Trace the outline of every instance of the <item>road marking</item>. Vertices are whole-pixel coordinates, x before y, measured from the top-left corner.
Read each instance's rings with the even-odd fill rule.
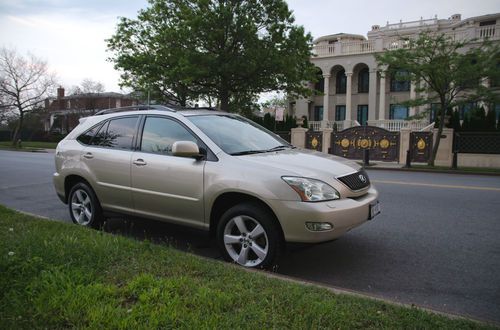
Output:
[[[432,184],[430,183],[407,182],[397,181],[375,180],[374,180],[370,181],[374,183],[391,184],[405,185],[422,186],[427,187],[444,188],[468,190],[474,190],[495,191],[499,191],[500,193],[500,188],[492,187],[471,186],[457,185]]]

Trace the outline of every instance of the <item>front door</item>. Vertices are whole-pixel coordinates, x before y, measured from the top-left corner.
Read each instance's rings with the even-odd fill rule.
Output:
[[[147,116],[145,121],[139,150],[133,153],[131,174],[132,180],[132,194],[136,214],[198,227],[203,227],[204,223],[203,192],[204,192],[203,179],[205,161],[192,158],[172,156],[172,144],[177,141],[191,141],[198,143],[197,139],[185,126],[173,119],[160,116]]]

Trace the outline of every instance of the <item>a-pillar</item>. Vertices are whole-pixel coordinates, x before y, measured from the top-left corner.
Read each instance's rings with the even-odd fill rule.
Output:
[[[377,81],[377,70],[373,69],[369,71],[369,98],[368,117],[368,121],[372,121],[376,119],[376,103]]]
[[[321,128],[322,134],[322,152],[324,153],[328,153],[328,149],[330,148],[331,144],[331,140],[333,129],[331,128],[323,128],[322,130]]]
[[[386,83],[385,72],[381,71],[380,86],[379,106],[379,111],[378,120],[384,120],[385,118],[385,93]]]
[[[323,74],[324,82],[324,87],[323,108],[323,119],[321,125],[325,129],[329,120],[329,88],[330,74]]]
[[[346,72],[347,79],[346,86],[346,115],[345,120],[349,122],[351,121],[352,105],[352,72]]]

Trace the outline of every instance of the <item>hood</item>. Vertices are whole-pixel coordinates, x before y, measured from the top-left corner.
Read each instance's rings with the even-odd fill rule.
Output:
[[[326,181],[331,181],[332,177],[341,176],[360,170],[360,166],[354,162],[337,156],[325,154],[320,152],[309,150],[297,149],[289,149],[281,151],[256,154],[241,156],[236,156],[247,162],[254,163],[259,166],[272,167],[283,171],[283,175],[294,175],[304,177],[320,179]]]

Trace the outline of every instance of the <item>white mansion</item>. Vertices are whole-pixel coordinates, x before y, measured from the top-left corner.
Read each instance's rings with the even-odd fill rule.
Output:
[[[460,14],[456,14],[447,19],[421,19],[417,21],[388,24],[384,26],[374,25],[365,38],[364,36],[342,33],[320,37],[314,41],[314,56],[310,60],[321,72],[323,78],[311,88],[324,92],[323,96],[312,96],[306,99],[300,99],[291,104],[291,113],[298,117],[306,116],[314,129],[318,130],[322,127],[333,127],[334,123],[339,130],[348,127],[367,124],[397,131],[403,127],[420,130],[432,123],[432,115],[422,120],[409,121],[404,119],[424,111],[425,107],[406,108],[398,103],[417,96],[414,85],[408,82],[395,80],[380,74],[374,54],[403,47],[406,43],[400,38],[416,35],[425,30],[443,33],[459,40],[480,40],[487,39],[500,41],[500,13],[462,19]],[[468,109],[461,109],[462,113]]]

